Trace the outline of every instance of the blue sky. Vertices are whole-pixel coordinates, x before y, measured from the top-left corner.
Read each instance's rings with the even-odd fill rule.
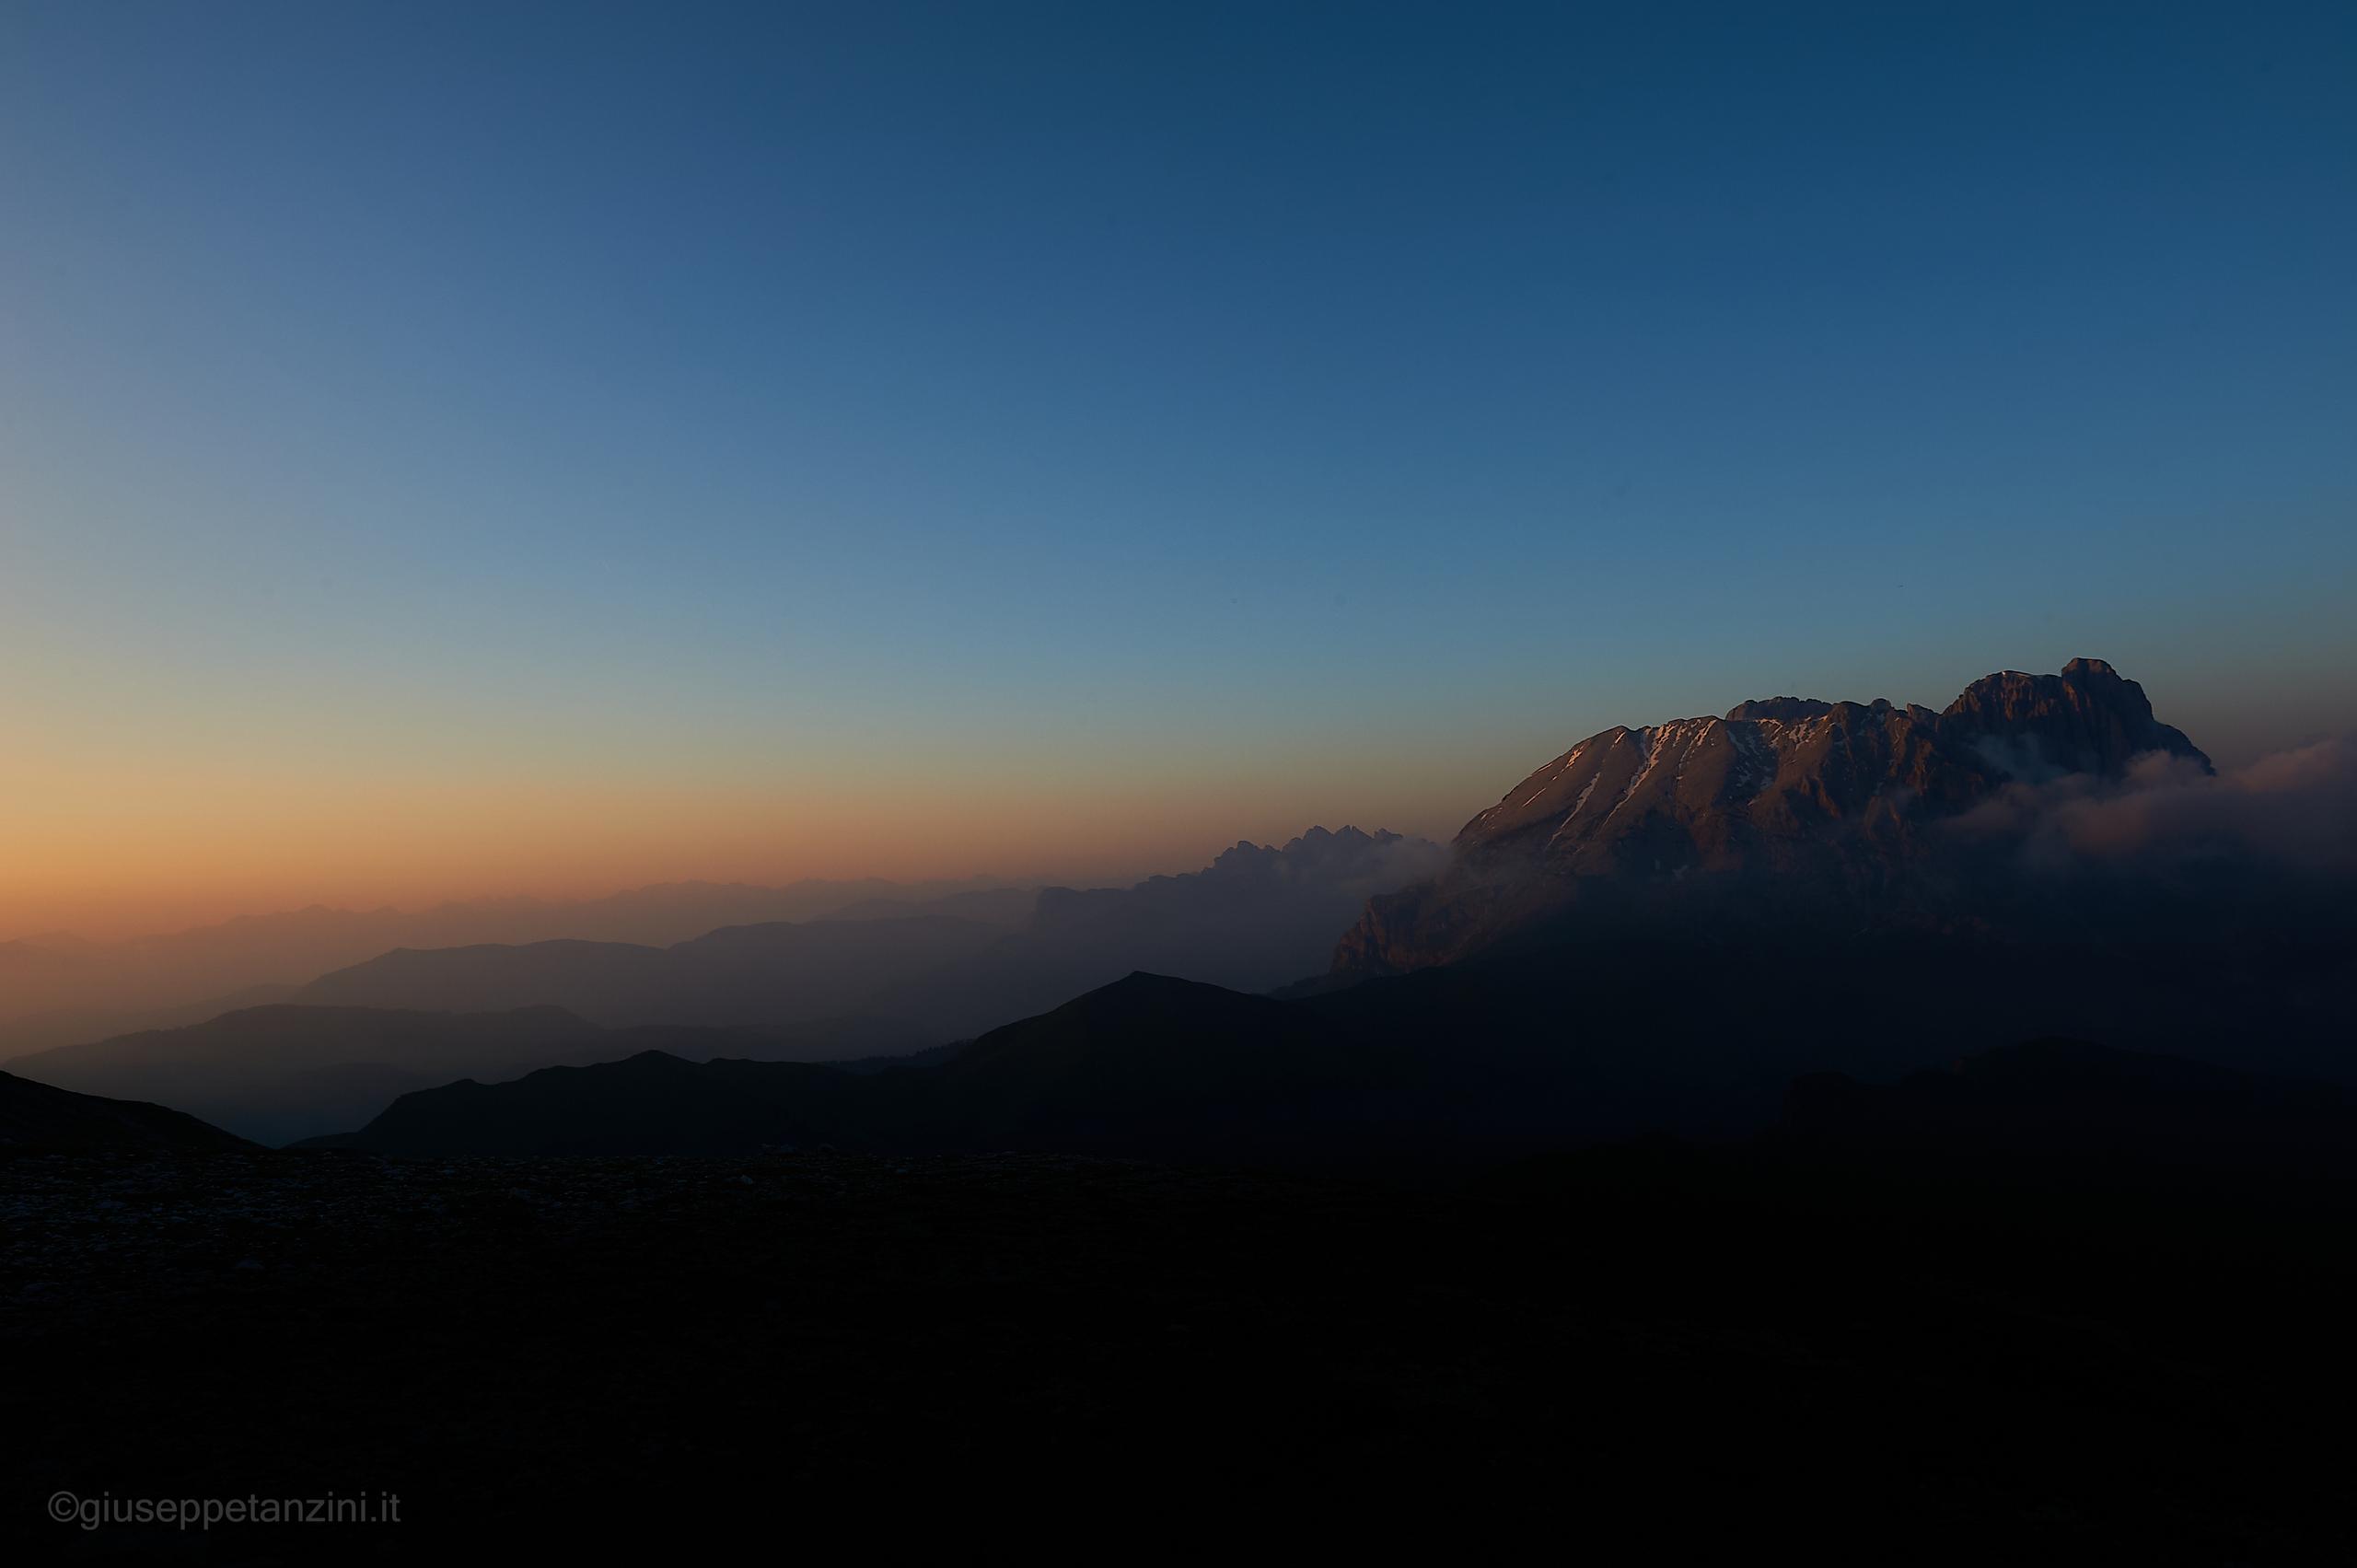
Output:
[[[834,825],[737,835],[767,870],[834,863],[887,829],[820,806],[865,789],[927,820],[999,811],[989,859],[1113,863],[1348,818],[1445,832],[1577,735],[1790,691],[1943,703],[1977,673],[2106,656],[2229,760],[2357,724],[2357,12],[2346,6],[1835,6],[38,5],[0,7],[0,629],[18,820],[75,779],[298,779],[312,796],[405,779],[441,800],[595,775],[661,809],[790,799]],[[120,784],[120,811],[161,834],[171,818]]]

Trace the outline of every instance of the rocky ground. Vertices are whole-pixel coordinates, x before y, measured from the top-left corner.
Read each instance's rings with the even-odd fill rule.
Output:
[[[1731,1156],[1644,1148],[1572,1158],[1458,1187],[1417,1189],[1042,1157],[389,1160],[346,1154],[34,1155],[0,1157],[0,1342],[10,1380],[0,1533],[49,1557],[290,1562],[408,1557],[493,1542],[558,1550],[646,1539],[678,1551],[749,1522],[782,1551],[853,1535],[876,1551],[931,1545],[1106,1553],[1201,1530],[1344,1549],[1437,1529],[1454,1551],[1506,1551],[1532,1526],[1559,1544],[1666,1552],[1715,1536],[1910,1561],[2003,1554],[2228,1562],[2297,1560],[2350,1547],[2343,1440],[2307,1419],[2349,1391],[2331,1346],[2356,1298],[2339,1218],[1910,1191]],[[82,1498],[400,1496],[399,1523],[85,1528],[43,1516],[58,1491]]]

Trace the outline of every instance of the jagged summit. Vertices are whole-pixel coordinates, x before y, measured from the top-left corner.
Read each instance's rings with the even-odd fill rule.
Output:
[[[1795,720],[1819,716],[1829,712],[1833,704],[1818,699],[1792,696],[1779,696],[1771,698],[1750,700],[1737,704],[1724,715],[1728,721],[1766,719]]]
[[[2011,774],[2030,777],[2081,772],[2117,777],[2133,755],[2158,751],[2196,761],[2207,770],[2210,761],[2181,730],[2158,722],[2142,685],[2123,678],[2105,660],[2075,657],[2053,677],[2006,670],[1977,679],[1940,716],[1956,740],[1991,751]]]
[[[1456,835],[1450,866],[1434,882],[1371,900],[1365,916],[1337,951],[1341,968],[1402,969],[1463,955],[1565,900],[1580,883],[1631,886],[1716,874],[1774,873],[1780,894],[1816,890],[1835,899],[1892,885],[1915,858],[1924,826],[1968,809],[2006,784],[2081,772],[2116,780],[2138,754],[2162,752],[2209,766],[2184,733],[2156,721],[2142,689],[2100,660],[2074,659],[2057,676],[2004,671],[1978,679],[1945,710],[1788,696],[1747,700],[1721,717],[1697,717],[1594,734],[1527,778]]]

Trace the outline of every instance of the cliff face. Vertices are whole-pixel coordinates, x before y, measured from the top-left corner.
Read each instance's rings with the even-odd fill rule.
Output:
[[[2079,772],[2117,778],[2136,754],[2158,750],[2208,763],[2183,733],[2156,721],[2142,689],[2100,661],[2078,659],[2052,677],[2004,672],[1979,679],[1946,710],[1787,697],[1746,701],[1725,714],[1597,733],[1528,776],[1456,835],[1450,866],[1435,880],[1374,900],[1337,948],[1337,968],[1387,973],[1461,958],[1574,903],[1643,907],[1674,898],[1752,897],[1769,906],[1796,902],[1871,910],[1919,899],[1924,828],[1971,807],[2006,783]]]
[[[2029,675],[2009,670],[1978,679],[1941,714],[1942,730],[1956,741],[1992,752],[2022,775],[2082,772],[2116,778],[2134,755],[2155,751],[2198,760],[2206,769],[2209,761],[2180,729],[2157,722],[2143,690],[2102,660],[2071,660],[2059,675]]]

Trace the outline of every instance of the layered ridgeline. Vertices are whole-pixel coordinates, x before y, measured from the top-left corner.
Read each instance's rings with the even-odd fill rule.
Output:
[[[662,1024],[761,1029],[778,1036],[778,1053],[816,1059],[926,1047],[1029,1016],[1142,969],[1248,991],[1273,988],[1324,969],[1335,936],[1372,895],[1402,887],[1445,865],[1445,853],[1430,842],[1346,827],[1335,832],[1318,827],[1279,847],[1240,842],[1197,873],[1155,877],[1121,889],[1040,889],[1020,918],[970,919],[961,902],[868,906],[856,918],[733,926],[667,947],[570,941],[397,950],[321,977],[295,995],[304,1005],[485,1012],[554,1005],[604,1026]]]
[[[2180,730],[2157,721],[2142,689],[2101,660],[2073,659],[2058,676],[2002,672],[1978,680],[1945,709],[1785,697],[1743,702],[1724,714],[1597,733],[1531,774],[1457,833],[1448,868],[1433,881],[1374,900],[1337,949],[1338,970],[1393,973],[1464,958],[1506,940],[1558,933],[1587,915],[1620,925],[1652,916],[1782,920],[1806,913],[1888,923],[1986,920],[1991,912],[1986,843],[1953,830],[2008,789],[2071,777],[2116,784],[2137,760],[2155,753],[2206,773],[2209,761]]]
[[[246,1138],[272,1144],[349,1127],[378,1111],[402,1093],[465,1076],[509,1077],[553,1063],[598,1061],[656,1048],[691,1057],[747,1053],[752,1044],[730,1032],[674,1029],[609,1031],[553,1006],[480,1014],[271,1005],[234,1011],[199,1025],[140,1032],[24,1056],[9,1064],[24,1076],[82,1095],[161,1102],[188,1111]]]
[[[400,947],[439,948],[475,944],[524,944],[560,939],[649,946],[677,943],[727,925],[867,916],[873,912],[931,912],[1005,923],[1028,913],[1033,889],[982,887],[973,881],[902,884],[882,880],[832,881],[809,879],[781,887],[693,882],[650,885],[592,900],[553,901],[524,898],[454,901],[420,911],[311,908],[235,919],[171,934],[101,942],[53,932],[0,943],[0,1059],[126,1033],[196,1024],[230,1011],[292,1000],[297,988],[319,975]]]
[[[980,879],[910,883],[807,880],[781,887],[701,883],[658,884],[589,900],[484,900],[419,911],[304,909],[132,940],[97,942],[57,932],[0,942],[0,1060],[129,1033],[193,1025],[235,1010],[286,1002],[477,1010],[558,1004],[605,1022],[685,1022],[716,1014],[729,1023],[799,1028],[830,1018],[898,1015],[891,999],[920,973],[971,957],[1001,937],[1018,938],[991,961],[1008,999],[946,1006],[968,1028],[1001,1022],[1144,967],[1249,990],[1282,984],[1325,968],[1334,939],[1368,897],[1429,876],[1446,863],[1446,850],[1426,841],[1348,828],[1314,828],[1281,846],[1239,842],[1202,870],[1106,889],[982,885]],[[784,977],[765,999],[744,996],[743,971],[749,961]],[[735,991],[737,1002],[682,1011],[676,998]],[[971,974],[956,982],[967,993],[985,987]],[[942,1019],[902,1020],[929,1034]]]
[[[1402,895],[1377,895],[1344,946],[1342,977],[1260,996],[1138,973],[1062,1003],[1018,1012],[996,991],[1009,1023],[960,1050],[867,1074],[656,1056],[410,1095],[346,1142],[387,1152],[714,1152],[814,1141],[886,1151],[1043,1149],[1160,1158],[1478,1160],[1648,1131],[1750,1133],[1774,1122],[1794,1076],[1839,1071],[1867,1081],[2043,1036],[2345,1086],[2357,1083],[2346,1043],[2347,998],[2357,986],[2348,861],[2300,843],[2180,832],[2340,798],[2327,790],[2274,791],[2251,769],[2220,778],[2183,734],[2155,721],[2141,690],[2102,664],[2077,660],[2058,676],[1991,676],[1944,711],[1780,698],[1742,704],[1727,717],[1608,732],[1580,744],[1468,825],[1445,872]],[[2010,1058],[1985,1066],[1965,1093],[1817,1099],[1816,1132],[1861,1108],[1910,1128],[1950,1114],[2003,1128]],[[1282,885],[1265,851],[1170,883],[1158,897],[1203,915],[1249,907]],[[1087,961],[1141,947],[1141,903],[1079,899],[1066,927],[1108,940]],[[939,995],[979,996],[993,973],[1049,990],[1055,970],[999,961],[1029,949],[1010,937]],[[2124,1119],[2172,1116],[2109,1057]],[[2079,1059],[2047,1051],[2038,1092],[2072,1093]],[[2154,819],[2167,834],[2119,834],[2117,812]],[[2276,1134],[2254,1123],[2227,1141],[2261,1145]]]
[[[1334,939],[1369,896],[1428,875],[1446,860],[1435,843],[1350,828],[1314,829],[1280,847],[1239,842],[1202,871],[1115,889],[960,890],[937,900],[879,899],[844,907],[830,920],[737,924],[668,946],[577,940],[396,949],[289,993],[294,1004],[244,1007],[20,1055],[15,1071],[67,1088],[180,1105],[248,1137],[274,1143],[360,1125],[402,1093],[460,1077],[497,1080],[552,1064],[615,1060],[654,1048],[695,1062],[716,1056],[814,1061],[921,1051],[1041,1013],[1141,969],[1248,990],[1264,990],[1321,970]]]

